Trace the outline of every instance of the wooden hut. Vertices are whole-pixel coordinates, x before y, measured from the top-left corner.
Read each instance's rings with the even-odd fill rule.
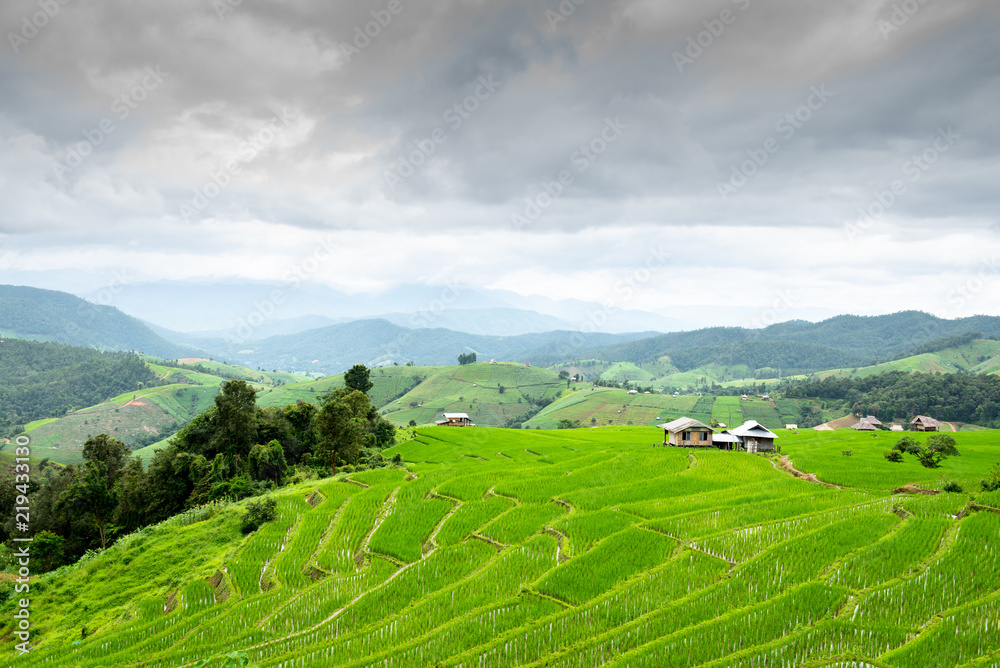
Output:
[[[931,432],[935,432],[939,430],[941,426],[940,422],[932,418],[925,416],[917,416],[911,421],[910,426],[911,431]]]
[[[714,430],[710,427],[694,419],[684,417],[671,422],[657,425],[665,430],[663,446],[669,445],[677,447],[712,447]]]

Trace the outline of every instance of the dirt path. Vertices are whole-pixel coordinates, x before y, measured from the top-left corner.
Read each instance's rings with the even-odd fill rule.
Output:
[[[819,480],[815,474],[807,474],[795,469],[787,455],[781,457],[780,462],[780,468],[791,474],[792,476],[802,480],[832,488],[843,489],[842,487]],[[777,467],[772,460],[772,465]]]

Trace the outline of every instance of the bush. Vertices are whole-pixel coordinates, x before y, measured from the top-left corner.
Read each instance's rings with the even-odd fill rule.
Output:
[[[889,462],[899,463],[903,462],[904,458],[902,452],[897,450],[891,450],[884,452],[884,456]]]
[[[987,479],[980,481],[982,490],[987,492],[1000,490],[1000,463],[996,463],[990,472],[990,475]]]
[[[248,534],[256,530],[266,523],[277,519],[277,502],[272,498],[269,497],[259,501],[250,501],[247,505],[247,510],[243,517],[242,526],[242,533]]]
[[[944,492],[955,493],[962,493],[963,489],[958,482],[953,480],[948,480],[942,488]]]

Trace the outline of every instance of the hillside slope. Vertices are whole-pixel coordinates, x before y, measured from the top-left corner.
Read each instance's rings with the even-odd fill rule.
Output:
[[[194,351],[190,348],[170,343],[155,333],[142,322],[110,306],[97,305],[63,292],[0,284],[0,335],[16,338],[55,342],[104,350],[135,351],[170,359],[189,357]]]
[[[842,457],[842,440],[813,434],[786,437],[785,450],[856,488],[834,489],[792,478],[761,456],[655,447],[659,429],[610,429],[564,432],[422,429],[417,440],[386,451],[406,465],[300,484],[277,492],[277,519],[245,537],[238,530],[245,504],[201,507],[125,539],[112,549],[31,581],[31,639],[35,647],[17,666],[184,666],[239,650],[260,668],[434,666],[600,665],[665,666],[782,665],[870,665],[931,668],[992,666],[978,659],[1000,651],[1000,638],[983,622],[1000,616],[1000,562],[994,557],[1000,514],[973,511],[967,494],[887,495],[901,481],[939,485],[938,472],[885,461],[866,433],[848,441],[855,457]],[[997,448],[980,434],[957,434],[963,457],[948,459],[941,472],[971,487],[994,460]],[[0,636],[13,656],[16,596],[8,594],[0,605]],[[996,494],[978,497],[980,505],[1000,503]]]

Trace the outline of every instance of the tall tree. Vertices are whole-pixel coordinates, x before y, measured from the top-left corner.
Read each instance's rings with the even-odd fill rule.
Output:
[[[315,418],[314,422],[318,439],[316,453],[323,463],[332,468],[341,461],[354,462],[362,448],[367,444],[368,426],[370,414],[373,410],[367,395],[359,391],[344,388],[330,393]]]
[[[365,394],[373,387],[373,383],[370,379],[370,371],[364,364],[355,364],[345,375],[345,384],[347,388],[358,391]]]
[[[229,461],[240,470],[245,471],[246,461],[250,451],[257,439],[256,390],[244,380],[230,380],[223,385],[221,393],[214,398],[217,411],[216,451],[224,453]]]

